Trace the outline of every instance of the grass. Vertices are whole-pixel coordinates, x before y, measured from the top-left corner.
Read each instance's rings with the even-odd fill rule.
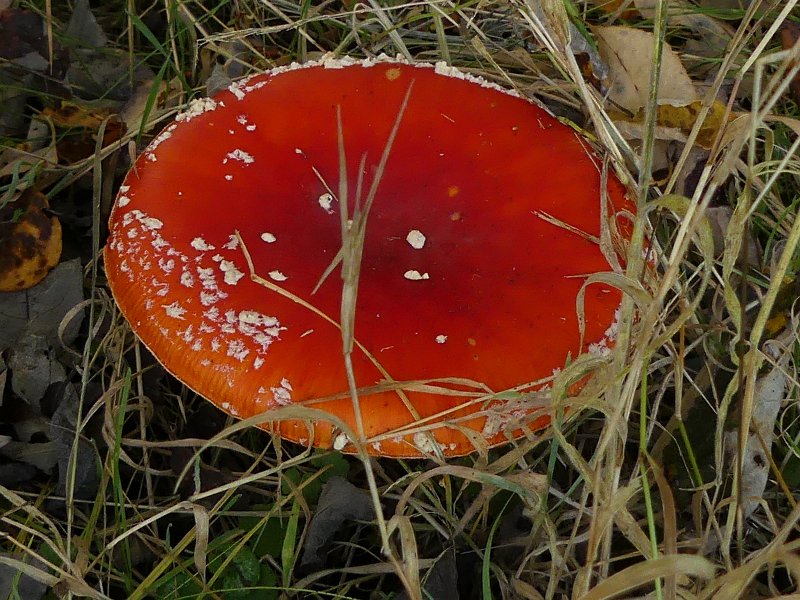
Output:
[[[731,36],[725,56],[704,57],[689,74],[702,92],[700,112],[670,156],[669,175],[653,185],[651,173],[663,132],[653,91],[643,111],[641,144],[622,135],[615,112],[567,47],[569,25],[591,38],[596,25],[622,25],[652,32],[657,42],[678,45],[693,33],[661,4],[647,18],[625,12],[626,4],[593,2],[527,2],[348,2],[115,0],[93,11],[110,40],[107,51],[127,64],[112,85],[143,93],[127,132],[106,144],[103,133],[113,121],[107,116],[92,129],[96,145],[70,164],[52,162],[52,154],[24,149],[0,184],[0,205],[24,187],[37,186],[56,207],[67,196],[78,196],[92,216],[91,226],[70,229],[86,266],[89,319],[71,373],[85,400],[77,425],[97,447],[99,484],[94,498],[75,497],[75,472],[68,478],[66,504],[54,505],[53,481],[43,475],[13,490],[0,486],[3,538],[0,562],[49,585],[48,599],[68,595],[102,598],[398,598],[425,598],[424,586],[453,573],[444,557],[452,553],[462,598],[766,598],[797,593],[798,445],[797,319],[800,174],[800,110],[788,87],[800,68],[799,49],[781,50],[774,35],[786,20],[797,20],[795,2],[752,2],[745,7],[710,10],[687,4],[688,15],[727,24]],[[385,53],[422,61],[442,60],[538,99],[592,138],[636,199],[637,211],[625,272],[599,277],[625,292],[619,341],[608,359],[580,357],[568,372],[597,375],[541,435],[473,456],[445,461],[376,460],[296,447],[252,427],[259,419],[233,423],[173,379],[151,377],[159,369],[132,337],[108,293],[99,258],[107,215],[127,156],[139,152],[191,97],[200,97],[216,63],[242,75],[329,53],[357,56]],[[323,484],[338,475],[371,494],[378,521],[345,523],[321,568],[304,567],[303,554]],[[360,247],[373,189],[362,213],[350,216],[363,227],[342,227],[344,266],[353,297],[357,290]],[[747,448],[755,445],[768,465],[768,479],[752,514],[744,516]],[[73,12],[69,4],[19,0],[13,5],[40,13],[55,43],[70,45],[63,28]],[[758,425],[763,384],[771,372],[785,377],[783,403],[766,440]],[[690,153],[705,121],[721,105],[725,112],[703,163]],[[341,319],[345,357],[352,345],[352,299],[343,301]],[[60,106],[57,94],[39,90],[29,110]],[[41,148],[57,147],[76,127],[53,128]],[[730,208],[726,237],[715,234],[714,208]],[[91,103],[119,111],[110,94]],[[145,65],[151,70],[149,91],[136,72]],[[698,171],[694,187],[683,185],[691,170]],[[10,146],[24,143],[22,135],[4,140]],[[355,191],[331,186],[341,198]],[[382,159],[390,161],[391,138]]]

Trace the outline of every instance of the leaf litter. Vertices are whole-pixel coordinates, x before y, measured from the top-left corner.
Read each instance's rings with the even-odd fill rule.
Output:
[[[295,13],[289,5],[253,8],[243,1],[236,28],[223,27],[196,3],[183,3],[176,15],[149,9],[131,28],[141,39],[200,40],[200,61],[157,75],[141,62],[131,71],[120,30],[107,35],[101,11],[81,0],[57,19],[2,5],[0,47],[0,135],[13,136],[13,145],[0,151],[0,179],[5,203],[27,189],[48,193],[52,215],[75,212],[62,190],[94,189],[106,206],[136,136],[146,134],[184,98],[183,77],[211,90],[265,65],[312,58],[326,49],[348,54],[400,53],[426,60],[439,57],[521,90],[535,90],[538,99],[589,126],[614,157],[612,167],[631,177],[644,154],[653,152],[651,185],[643,199],[672,189],[688,196],[651,212],[652,259],[662,279],[646,290],[660,314],[639,332],[634,322],[622,324],[633,351],[607,390],[577,400],[568,417],[580,435],[558,425],[544,443],[536,439],[469,463],[481,474],[548,473],[553,503],[532,517],[546,535],[515,536],[513,552],[492,551],[485,567],[491,582],[453,566],[451,557],[481,557],[496,494],[476,495],[456,468],[420,488],[393,523],[408,582],[420,583],[407,597],[443,597],[457,586],[537,597],[596,597],[619,594],[634,582],[659,592],[659,576],[683,597],[733,597],[765,578],[771,591],[794,592],[770,575],[780,570],[794,516],[781,508],[794,500],[775,486],[791,462],[796,397],[795,266],[773,260],[795,224],[793,137],[800,129],[783,102],[796,99],[796,71],[781,84],[769,79],[767,38],[790,52],[797,40],[789,20],[768,8],[757,17],[737,1],[713,0],[714,9],[739,11],[729,15],[697,9],[713,2],[671,2],[663,18],[667,34],[655,107],[648,94],[657,3],[647,0],[575,7],[547,0],[457,7],[362,7],[341,15],[326,5]],[[73,484],[78,498],[90,498],[97,492],[99,457],[125,475],[109,515],[116,531],[86,533],[95,540],[93,562],[70,565],[75,576],[61,580],[85,592],[79,578],[107,580],[103,564],[115,564],[132,579],[114,590],[123,596],[144,598],[161,575],[172,582],[200,563],[185,552],[197,511],[211,531],[229,534],[227,507],[245,510],[254,497],[267,498],[280,549],[254,556],[250,528],[234,532],[245,556],[280,570],[298,551],[314,590],[338,590],[332,579],[350,586],[357,578],[395,590],[373,536],[333,546],[338,529],[375,518],[375,503],[362,488],[380,491],[383,509],[427,468],[374,462],[375,483],[367,487],[363,472],[318,501],[293,491],[274,496],[272,475],[288,462],[302,487],[318,469],[299,449],[248,444],[253,437],[208,438],[222,469],[198,472],[200,493],[182,488],[183,502],[198,504],[180,516],[156,490],[165,477],[175,478],[167,447],[195,430],[184,427],[184,414],[199,414],[193,396],[169,382],[140,350],[123,341],[124,328],[105,322],[88,334],[124,367],[92,364],[87,374],[121,390],[127,367],[134,374],[120,415],[109,405],[102,433],[75,418],[105,395],[77,377],[74,346],[85,341],[83,262],[65,261],[27,291],[0,294],[0,387],[4,420],[11,405],[24,408],[0,442],[0,483],[15,490],[42,481],[54,482],[57,495]],[[652,515],[640,492],[659,493],[628,467],[640,392],[649,403],[642,450],[665,460],[681,528],[639,527]],[[97,134],[120,114],[120,124],[102,139],[103,181],[75,178],[55,186],[54,169],[85,173],[102,163],[93,156]],[[124,555],[101,550],[123,536],[156,549],[138,571],[126,568]],[[762,360],[740,364],[735,350],[751,339]],[[736,373],[747,368],[753,396],[737,396]],[[662,456],[652,443],[663,426],[675,444]],[[738,532],[730,516],[738,496],[748,527]],[[61,220],[88,238],[89,218]],[[700,230],[712,230],[715,259],[709,261]],[[248,486],[237,504],[228,504],[238,476]],[[76,442],[78,466],[69,483],[66,461]],[[38,599],[43,592],[26,577],[15,583]],[[620,568],[613,549],[625,545],[631,567]],[[75,257],[75,231],[67,231],[65,257]],[[177,64],[183,49],[168,43],[149,51],[168,50]],[[709,272],[708,298],[692,296]],[[209,533],[209,565],[221,554]],[[56,516],[69,509],[56,501],[45,505]],[[269,581],[296,582],[290,569]],[[737,536],[744,558],[736,559],[730,541]],[[292,538],[292,526],[306,521],[305,534]],[[51,521],[42,513],[31,513],[46,531]],[[652,351],[651,363],[641,360],[637,348]],[[669,219],[663,211],[679,204],[683,208]],[[451,540],[453,519],[464,519]],[[650,375],[643,393],[637,376]],[[765,291],[771,277],[779,296]],[[758,320],[768,317],[763,341]],[[771,552],[768,564],[751,559]],[[728,408],[732,421],[717,426]],[[690,404],[706,409],[696,418]],[[202,583],[202,573],[185,576]],[[16,528],[12,514],[3,523]]]
[[[300,565],[307,569],[314,567],[319,568],[325,561],[324,555],[330,548],[336,533],[342,525],[349,521],[371,521],[375,516],[375,510],[369,494],[341,477],[333,476],[325,483],[313,516],[306,531],[304,547]]]

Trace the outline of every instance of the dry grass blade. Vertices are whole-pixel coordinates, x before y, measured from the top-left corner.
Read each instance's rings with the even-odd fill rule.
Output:
[[[337,111],[337,131],[340,171],[339,187],[342,240],[342,268],[341,327],[345,367],[356,420],[357,445],[364,466],[382,541],[382,552],[396,568],[401,580],[413,600],[420,598],[419,579],[412,580],[394,555],[389,539],[389,535],[370,458],[364,448],[366,440],[361,407],[351,357],[354,340],[355,318],[361,260],[369,215],[406,108],[408,104],[413,86],[412,81],[404,97],[391,131],[388,137],[363,207],[354,206],[352,221],[348,217],[347,172],[344,135],[340,108]]]
[[[581,600],[604,600],[616,597],[661,577],[690,577],[702,579],[712,579],[715,575],[716,569],[714,565],[706,559],[700,556],[678,555],[661,557],[628,567],[619,572],[612,575],[594,587],[587,593],[581,596]]]
[[[38,407],[21,400],[24,376],[8,357],[20,349],[0,347],[2,535],[0,593],[7,573],[52,587],[49,594],[98,598],[309,598],[407,595],[419,600],[440,556],[453,552],[460,598],[630,598],[722,600],[744,597],[797,598],[800,459],[797,296],[800,277],[800,113],[791,89],[800,75],[800,43],[777,39],[797,14],[798,0],[765,0],[732,4],[697,0],[634,0],[621,2],[545,0],[310,2],[271,0],[148,2],[110,0],[85,13],[110,42],[98,49],[64,34],[76,3],[0,1],[7,35],[0,44],[0,206],[27,189],[42,192],[64,227],[67,253],[80,257],[86,299],[69,311],[48,348],[48,368],[64,372]],[[324,133],[332,161],[307,176],[341,209],[338,230],[314,291],[341,269],[342,287],[338,304],[301,299],[256,270],[261,252],[236,233],[247,276],[269,297],[286,299],[333,329],[348,376],[348,390],[231,423],[160,369],[113,308],[99,258],[108,210],[123,170],[185,101],[254,73],[331,56],[373,58],[383,53],[413,62],[442,62],[541,103],[583,135],[578,143],[595,148],[602,189],[615,173],[637,203],[637,211],[591,235],[545,211],[531,216],[601,248],[610,272],[584,277],[575,308],[581,328],[592,291],[601,285],[623,291],[616,345],[594,355],[572,356],[561,372],[505,390],[464,378],[397,380],[359,340],[358,298],[365,239],[370,240],[370,214],[383,195],[396,138],[429,133],[404,129],[404,112],[415,97],[410,86],[392,115],[380,155],[358,154],[348,135],[349,114],[340,108]],[[473,457],[421,461],[368,459],[364,445],[429,434],[440,420],[459,431],[472,419],[497,417],[499,403],[516,415],[537,407],[553,426],[536,432],[531,415],[509,422],[525,436],[491,451],[475,434]],[[369,492],[379,523],[346,522],[315,571],[299,565],[322,485],[334,474]],[[621,115],[599,47],[604,29],[644,39],[650,75],[633,82],[645,100],[637,115]],[[81,384],[70,454],[48,472],[23,460],[47,452],[60,384]],[[355,458],[288,443],[257,428],[292,420],[312,434],[322,421],[353,443]],[[401,399],[413,423],[366,439],[361,418],[370,397],[387,392]],[[87,440],[100,456],[97,493],[82,499],[76,458]],[[407,398],[411,394],[449,396],[476,411],[465,417],[456,407],[421,418]],[[93,113],[118,114],[128,130],[114,133],[114,118],[97,127],[63,125],[67,111]],[[677,72],[691,108],[666,104],[659,92]],[[325,402],[353,402],[356,426],[318,410]],[[352,364],[364,357],[378,375],[371,381],[355,381]],[[105,68],[115,76],[96,98],[76,82],[103,80]],[[744,480],[746,465],[763,458],[760,488]],[[81,315],[90,315],[75,342],[66,334]],[[758,411],[764,386],[773,386],[769,413]],[[668,111],[692,119],[672,128],[663,117]],[[493,297],[467,297],[464,302],[495,302]],[[523,361],[519,352],[509,352],[503,361]],[[260,124],[254,135],[269,137],[269,128]],[[604,220],[612,203],[600,197]]]

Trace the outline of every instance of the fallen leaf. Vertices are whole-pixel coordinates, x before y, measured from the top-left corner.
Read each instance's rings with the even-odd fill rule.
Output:
[[[81,404],[80,397],[72,384],[68,382],[64,388],[64,394],[51,420],[49,436],[56,448],[58,467],[58,480],[56,490],[56,495],[65,496],[70,474],[70,466],[75,436],[78,435],[75,463],[72,470],[74,476],[73,485],[73,492],[76,499],[87,500],[95,497],[98,484],[98,475],[99,457],[95,448],[84,436],[77,432],[77,421]]]
[[[26,600],[38,600],[43,597],[47,589],[47,585],[23,573],[12,565],[0,563],[0,598],[18,598]],[[39,570],[47,572],[47,569],[43,563],[27,554],[15,555],[7,553],[0,553],[4,557],[18,560],[36,567]]]
[[[599,26],[592,29],[596,37],[600,55],[608,66],[609,72],[605,82],[609,102],[614,106],[626,111],[633,115],[646,106],[648,99],[651,73],[653,64],[652,55],[655,38],[651,32],[620,26]],[[662,59],[662,63],[658,91],[658,105],[669,104],[675,106],[684,106],[697,100],[697,94],[692,82],[678,56],[669,45],[665,44]]]
[[[1,407],[5,391],[5,387],[7,380],[8,371],[6,363],[3,359],[2,355],[0,355],[0,405]]]
[[[456,566],[455,549],[449,548],[444,552],[427,572],[422,583],[423,598],[434,600],[459,600],[458,585],[458,574]],[[397,596],[397,600],[407,600],[408,596],[404,590]]]
[[[9,459],[33,466],[40,471],[50,474],[58,463],[58,456],[59,448],[52,442],[31,443],[25,442],[10,441],[0,449],[0,455]]]
[[[654,134],[652,173],[655,184],[661,185],[671,178],[677,157],[682,151],[699,116],[702,106],[700,100],[682,107],[667,105],[657,106]],[[682,172],[677,175],[674,189],[691,196],[696,186],[697,174],[694,170],[698,164],[704,165],[719,132],[734,120],[733,116],[726,118],[726,106],[720,102],[714,101],[695,138]],[[639,140],[643,140],[645,132],[644,111],[640,111],[631,116],[617,111],[608,111],[622,137],[629,141],[634,152],[641,152]],[[689,179],[694,176],[695,180],[688,187]]]
[[[88,0],[76,0],[71,17],[66,29],[66,36],[83,46],[89,48],[97,48],[105,46],[108,40],[104,32],[97,22],[91,10]]]
[[[0,292],[17,291],[28,289],[40,282],[59,261],[61,253],[61,226],[57,218],[46,213],[49,206],[47,199],[44,195],[33,190],[26,190],[14,201],[8,203],[0,209]]]
[[[31,90],[35,87],[33,82],[37,73],[42,73],[48,67],[47,54],[47,45],[42,18],[33,11],[14,9],[0,11],[0,70],[0,136],[12,136],[24,133],[27,120],[26,105]]]
[[[604,12],[613,16],[617,16],[622,19],[627,20],[631,20],[636,18],[640,15],[634,6],[633,0],[599,0],[596,6]]]
[[[129,57],[127,51],[106,46],[108,39],[91,11],[88,0],[78,0],[75,4],[72,16],[66,30],[67,38],[70,43],[70,62],[66,72],[65,83],[77,97],[87,99],[98,99],[118,101],[126,101],[131,94]]]
[[[18,177],[36,166],[48,167],[56,165],[58,161],[56,142],[56,132],[50,125],[36,118],[29,120],[26,139],[0,151],[0,178],[7,177]],[[0,134],[2,133],[4,125],[5,108],[0,108]],[[27,181],[23,179],[18,182],[17,191],[24,191],[28,186]],[[2,81],[0,76],[0,105],[3,105],[2,98]],[[20,114],[24,117],[24,110]]]
[[[0,70],[0,136],[13,136],[25,131],[27,94],[26,90],[30,87],[31,76],[16,77],[4,70]],[[2,160],[0,167],[6,162]]]
[[[717,207],[710,207],[705,211],[710,223],[713,237],[714,247],[714,253],[716,257],[721,257],[724,250],[725,241],[728,236],[728,227],[733,216],[733,208],[730,206],[721,206]],[[761,261],[761,251],[759,246],[750,229],[745,230],[744,248],[741,257],[742,264],[750,267],[757,268]]]
[[[132,91],[129,78],[129,69],[126,52],[118,49],[103,48],[94,50],[79,49],[74,51],[74,58],[68,67],[65,79],[65,83],[77,97],[89,100],[100,99],[124,102],[130,97]]]
[[[54,125],[63,128],[74,128],[81,127],[97,131],[101,124],[115,112],[110,107],[98,106],[92,106],[79,102],[67,100],[63,100],[57,109],[53,108],[47,107],[40,113],[41,119],[48,119],[52,121]]]
[[[767,341],[763,344],[763,352],[772,359],[773,365],[758,377],[753,398],[752,417],[745,447],[739,449],[738,438],[739,434],[737,430],[725,432],[724,445],[732,466],[736,468],[737,462],[735,458],[742,451],[742,468],[740,488],[745,518],[749,517],[759,506],[768,482],[771,466],[770,454],[777,420],[781,405],[785,398],[788,384],[787,371],[793,347],[793,335],[790,331],[781,338]]]
[[[186,471],[187,463],[191,463],[188,472],[194,475],[182,478],[177,491],[182,500],[203,492],[207,492],[213,489],[218,488],[235,481],[236,477],[229,472],[220,470],[203,463],[196,454],[193,448],[188,446],[174,448],[170,454],[169,461],[172,469],[176,476]],[[196,502],[198,507],[209,508],[219,501],[221,493],[207,496]],[[243,491],[237,503],[247,502],[247,493]]]
[[[700,101],[696,101],[684,106],[660,105],[657,111],[657,125],[679,129],[682,133],[688,136],[698,119],[704,104]],[[733,119],[733,115],[729,115],[726,120],[726,105],[716,99],[711,105],[707,114],[701,125],[697,136],[695,140],[695,144],[705,149],[710,149],[720,130],[725,124]]]
[[[780,32],[781,45],[784,50],[790,49],[797,43],[800,38],[800,24],[787,20],[781,25]],[[800,103],[800,72],[793,79],[790,84],[790,92],[792,97],[795,102]]]
[[[66,56],[58,42],[60,36],[53,41],[52,54],[49,46],[43,18],[34,11],[10,9],[0,12],[0,136],[18,137],[23,134],[30,117],[27,104],[32,96],[41,94],[35,103],[41,102],[42,98],[60,96],[65,92],[61,83],[66,64]]]
[[[148,132],[170,110],[180,105],[182,92],[180,83],[177,78],[170,81],[160,80],[157,91],[153,90],[155,79],[152,74],[142,71],[140,79],[134,82],[134,88],[131,96],[121,109],[119,115],[126,127],[127,131],[143,134]],[[151,106],[151,97],[155,93],[155,101]],[[143,121],[146,117],[147,122],[143,127]]]
[[[22,484],[33,480],[40,472],[32,465],[19,462],[11,462],[0,465],[0,485],[10,489],[16,489]],[[2,593],[0,590],[0,598],[3,598]]]
[[[207,95],[212,96],[226,88],[235,80],[245,75],[245,67],[252,59],[252,45],[245,44],[242,40],[234,40],[213,47],[209,46],[203,47],[202,56],[203,71],[208,73],[205,82]]]
[[[64,328],[59,341],[59,326],[66,315],[83,300],[82,272],[79,260],[75,259],[60,263],[39,285],[26,291],[5,293],[0,293],[0,350],[11,348],[25,335],[38,335],[44,337],[52,347],[62,343],[69,344],[76,338],[84,313],[78,313]]]
[[[567,17],[565,5],[562,0],[527,0],[526,5],[534,14],[543,27],[559,54],[570,52],[575,55],[582,67],[592,79],[605,79],[608,73],[606,64],[598,53],[593,43],[588,38],[588,33],[584,26],[581,30]]]
[[[11,60],[18,59],[34,52],[43,58],[47,56],[47,44],[44,25],[41,17],[34,11],[18,9],[11,9],[0,12],[0,58]]]
[[[11,387],[15,394],[38,412],[40,407],[40,402],[49,386],[62,381],[66,380],[66,370],[56,358],[49,343],[44,337],[37,335],[28,335],[20,339],[10,350],[8,364],[11,374]]]
[[[73,164],[91,157],[96,152],[96,138],[101,125],[105,122],[105,128],[103,132],[103,147],[120,139],[125,132],[125,126],[117,115],[117,106],[100,105],[96,103],[78,100],[74,101],[63,100],[58,108],[46,108],[39,114],[38,118],[50,122],[61,130],[70,130],[59,135],[56,147],[57,154],[62,163]]]
[[[695,68],[703,65],[707,68],[711,65],[717,64],[719,57],[724,55],[727,46],[734,35],[734,30],[706,12],[698,9],[695,5],[682,0],[670,0],[667,5],[667,25],[674,28],[680,27],[689,32],[685,35],[686,41],[681,45],[681,50],[692,57]],[[657,0],[634,0],[634,4],[644,19],[656,19]],[[709,61],[703,59],[714,59]]]
[[[324,563],[324,554],[331,543],[334,535],[341,525],[350,520],[359,520],[366,521],[374,518],[374,508],[369,493],[358,488],[342,477],[334,476],[325,483],[315,512],[307,528],[302,558],[301,566],[306,568],[320,565]]]

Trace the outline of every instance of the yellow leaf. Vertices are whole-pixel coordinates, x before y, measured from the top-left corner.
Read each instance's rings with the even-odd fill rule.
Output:
[[[48,204],[46,197],[41,193],[31,190],[26,190],[16,200],[0,208],[0,291],[20,291],[34,286],[45,277],[50,270],[58,264],[62,248],[61,225],[57,218],[47,214]]]

